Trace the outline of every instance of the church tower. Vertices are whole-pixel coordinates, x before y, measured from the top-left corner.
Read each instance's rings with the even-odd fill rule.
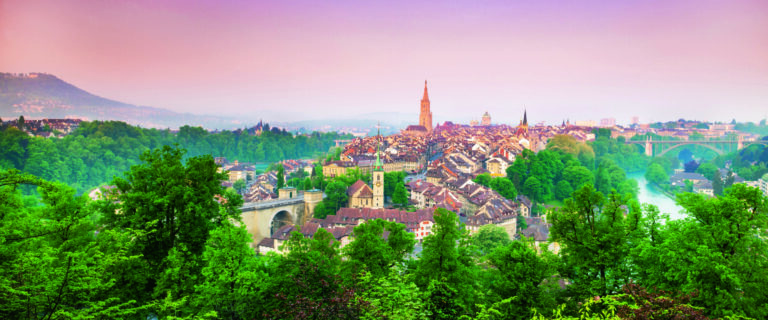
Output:
[[[373,181],[373,203],[372,208],[384,208],[384,170],[383,165],[380,158],[379,151],[379,141],[380,133],[378,133],[376,141],[377,145],[376,154],[376,159],[374,165],[372,177]]]
[[[522,120],[520,126],[526,134],[527,132],[528,134],[528,129],[527,114],[527,110],[524,110],[524,115]]]
[[[421,103],[420,113],[419,120],[419,125],[423,126],[428,131],[426,132],[431,132],[433,128],[432,125],[432,114],[430,108],[430,102],[428,96],[427,86],[427,82],[425,79],[425,84],[423,96]]]

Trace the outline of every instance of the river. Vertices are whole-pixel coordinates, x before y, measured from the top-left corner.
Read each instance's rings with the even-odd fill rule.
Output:
[[[633,173],[627,175],[628,178],[637,180],[639,189],[638,194],[638,199],[640,203],[647,203],[655,205],[659,208],[660,212],[669,214],[671,219],[675,220],[684,218],[687,214],[679,212],[683,209],[676,204],[674,200],[650,186],[645,178],[643,173]]]

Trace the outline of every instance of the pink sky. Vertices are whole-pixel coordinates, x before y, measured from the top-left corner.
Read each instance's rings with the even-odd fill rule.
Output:
[[[335,117],[336,113],[400,112],[417,113],[424,79],[429,79],[432,108],[436,121],[477,118],[487,109],[495,122],[517,123],[525,105],[532,122],[613,118],[625,123],[635,114],[645,121],[687,119],[758,121],[768,115],[768,0],[676,1],[668,0],[618,1],[382,1],[377,3],[358,1],[238,1],[0,0],[0,72],[48,72],[95,94],[124,102],[203,114],[246,115],[255,119],[292,120]]]

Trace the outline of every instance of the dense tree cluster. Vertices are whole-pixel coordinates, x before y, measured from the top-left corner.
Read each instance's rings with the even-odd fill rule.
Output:
[[[637,181],[627,179],[625,171],[608,157],[598,157],[597,161],[583,153],[578,156],[565,152],[559,147],[550,147],[537,153],[526,150],[518,156],[513,164],[507,168],[507,178],[512,181],[514,189],[527,196],[533,201],[541,203],[553,200],[562,200],[569,197],[573,191],[587,184],[594,185],[600,191],[606,194],[616,189],[620,194],[628,193],[633,195],[637,193]]]
[[[244,131],[225,131],[212,133],[198,127],[183,126],[176,133],[168,130],[145,129],[114,121],[82,122],[74,132],[60,139],[49,139],[38,137],[32,137],[14,127],[0,128],[0,167],[17,169],[47,180],[61,181],[82,192],[110,180],[139,162],[139,156],[145,151],[167,145],[177,144],[188,151],[186,156],[211,155],[225,157],[232,160],[236,159],[242,162],[276,162],[284,159],[299,158],[311,158],[327,152],[334,144],[335,139],[348,138],[335,133],[314,133],[308,136],[302,135],[292,135],[279,130],[268,130],[257,136],[248,134]]]

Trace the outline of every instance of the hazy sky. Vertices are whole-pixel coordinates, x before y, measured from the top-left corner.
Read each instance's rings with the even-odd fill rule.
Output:
[[[418,113],[424,79],[428,80],[435,120],[479,118],[484,111],[489,111],[494,122],[517,123],[526,105],[531,122],[612,118],[625,123],[635,114],[644,122],[681,118],[708,120],[760,120],[768,114],[768,0],[674,0],[468,1],[238,1],[0,0],[0,72],[48,72],[95,94],[125,102],[203,114],[246,115],[257,118],[266,114],[276,120],[326,118],[342,113],[393,112]]]

